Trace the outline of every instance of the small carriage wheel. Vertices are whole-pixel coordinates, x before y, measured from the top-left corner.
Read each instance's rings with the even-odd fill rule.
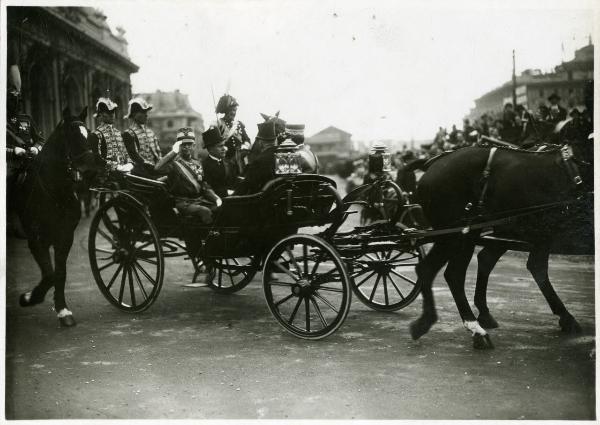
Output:
[[[383,217],[383,219],[388,220],[391,224],[395,224],[398,220],[402,212],[405,201],[402,191],[396,183],[390,180],[380,180],[373,183],[373,185],[367,196],[370,207],[379,212]]]
[[[88,250],[93,276],[101,292],[107,300],[121,310],[129,312],[141,312],[150,307],[156,299],[162,287],[164,275],[164,259],[158,234],[152,222],[141,206],[118,197],[109,200],[100,207],[91,222],[88,244]]]
[[[254,256],[249,257],[223,258],[206,259],[204,262],[207,272],[210,277],[206,282],[212,290],[221,293],[234,293],[246,287],[253,279],[260,265],[260,257]]]
[[[424,247],[420,246],[415,248],[404,248],[396,244],[386,244],[379,247],[370,245],[368,250],[363,254],[346,260],[352,281],[352,289],[360,301],[372,309],[380,311],[396,311],[408,306],[417,296],[422,288],[418,284],[415,268],[425,255]]]
[[[332,246],[321,238],[311,235],[292,235],[278,242],[271,250],[266,258],[263,271],[263,288],[268,308],[281,325],[290,333],[299,338],[316,340],[324,338],[336,331],[343,323],[348,313],[351,302],[350,278],[342,259]]]

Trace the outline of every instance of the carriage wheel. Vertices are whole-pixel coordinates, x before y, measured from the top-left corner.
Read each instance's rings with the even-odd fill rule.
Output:
[[[164,274],[164,259],[157,231],[142,207],[115,197],[102,205],[91,222],[88,244],[89,257],[93,275],[100,290],[107,300],[121,310],[129,312],[141,312],[150,307],[156,299],[162,287]]]
[[[350,278],[343,261],[333,247],[322,239],[311,235],[292,235],[278,242],[267,256],[263,271],[263,288],[269,310],[286,330],[299,338],[316,340],[326,337],[336,331],[343,323],[348,313],[351,302]]]
[[[400,216],[404,202],[402,191],[397,184],[390,180],[381,180],[374,183],[372,188],[368,194],[368,201],[371,207],[378,212],[381,217],[385,220],[388,220],[391,224],[395,224],[398,220]]]
[[[206,282],[212,290],[222,293],[234,293],[246,287],[252,280],[258,270],[260,261],[259,257],[254,256],[252,257],[226,258],[219,258],[207,260],[204,263],[210,277]]]
[[[415,268],[425,254],[423,246],[412,249],[403,249],[395,244],[389,244],[370,250],[362,255],[346,260],[352,279],[352,289],[361,302],[374,310],[383,311],[396,311],[408,306],[417,296],[422,288],[418,284]]]

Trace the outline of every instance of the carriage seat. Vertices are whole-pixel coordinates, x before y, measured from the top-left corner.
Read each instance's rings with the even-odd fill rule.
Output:
[[[166,182],[152,179],[131,174],[125,174],[125,189],[131,191],[133,194],[141,196],[145,198],[150,198],[154,200],[158,200],[172,197],[171,196],[168,191]]]

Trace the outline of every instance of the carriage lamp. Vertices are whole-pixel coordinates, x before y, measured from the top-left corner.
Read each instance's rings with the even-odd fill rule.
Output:
[[[378,143],[380,142],[374,144],[370,152],[369,157],[369,171],[376,174],[380,174],[391,171],[391,155],[388,148],[382,143]]]
[[[275,175],[301,174],[300,161],[300,154],[297,146],[292,140],[286,140],[276,148],[275,157]]]

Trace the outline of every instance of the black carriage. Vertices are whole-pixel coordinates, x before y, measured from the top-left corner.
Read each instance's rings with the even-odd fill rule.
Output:
[[[90,263],[95,280],[103,295],[116,307],[126,312],[140,312],[149,308],[156,300],[163,285],[165,257],[189,256],[195,269],[194,282],[203,267],[213,277],[207,282],[212,290],[223,293],[233,293],[245,287],[261,269],[264,294],[269,310],[283,327],[295,336],[306,339],[320,339],[332,334],[341,326],[349,311],[352,291],[364,303],[375,310],[394,311],[409,305],[419,293],[415,269],[424,252],[415,239],[404,237],[414,209],[397,185],[383,177],[350,193],[342,200],[332,179],[313,174],[293,174],[276,178],[265,185],[260,193],[223,198],[223,205],[215,211],[213,224],[200,224],[197,219],[181,215],[174,207],[176,201],[167,191],[165,183],[132,175],[123,175],[118,188],[96,188],[104,201],[91,222],[89,239]],[[367,225],[341,229],[355,205],[379,211],[378,219]]]

